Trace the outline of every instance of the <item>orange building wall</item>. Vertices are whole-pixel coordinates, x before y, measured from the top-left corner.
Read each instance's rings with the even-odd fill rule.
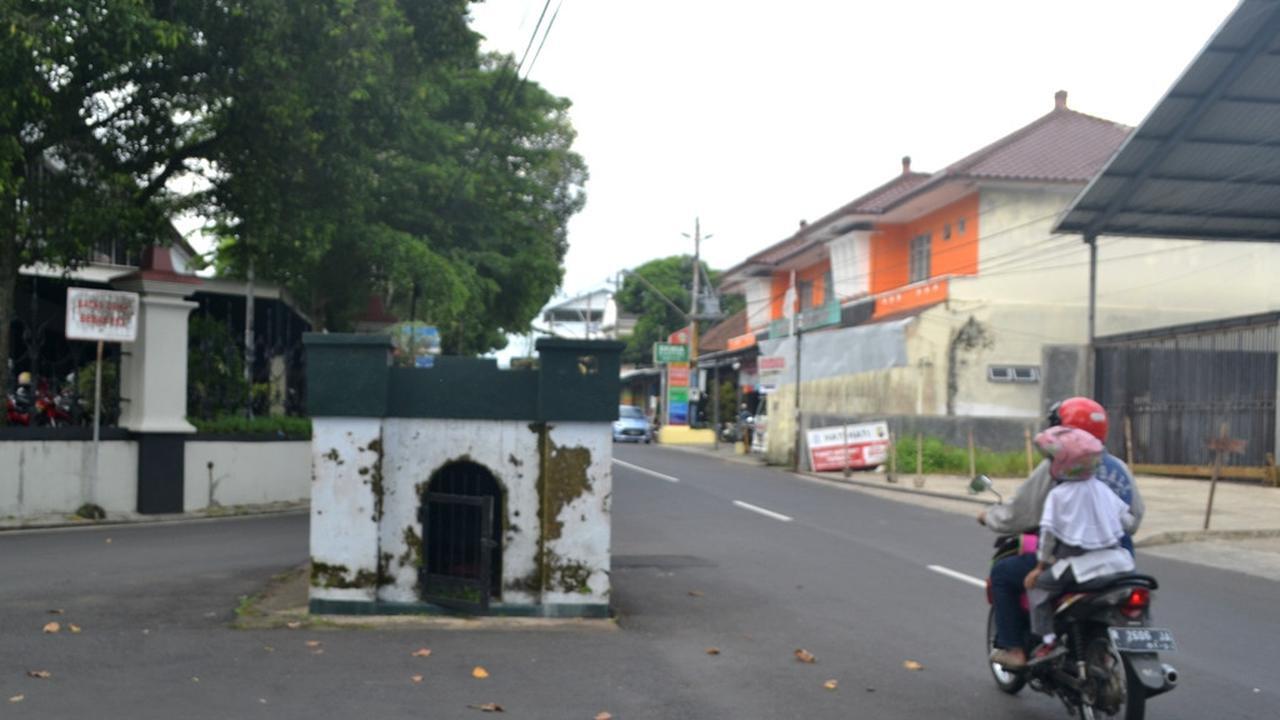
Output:
[[[825,277],[831,269],[830,259],[825,259],[818,263],[796,271],[796,283],[807,282],[813,282],[813,300],[814,306],[819,306],[825,303],[827,292]],[[784,317],[785,296],[791,282],[791,270],[775,271],[772,278],[770,319],[775,320]],[[797,292],[796,300],[798,305],[799,297]]]
[[[977,192],[905,224],[883,225],[873,232],[871,240],[871,293],[881,293],[908,284],[910,276],[910,242],[912,238],[927,232],[932,234],[930,272],[930,277],[949,275],[973,275],[978,273],[978,220],[979,196]],[[943,239],[946,224],[951,224],[951,239]],[[965,232],[959,233],[958,220],[965,219]]]

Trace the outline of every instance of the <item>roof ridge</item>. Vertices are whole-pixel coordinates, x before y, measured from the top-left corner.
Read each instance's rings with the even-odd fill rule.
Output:
[[[1112,126],[1132,130],[1132,127],[1110,120],[1068,108],[1056,108],[1025,125],[992,142],[976,151],[947,166],[939,175],[964,174],[965,170],[990,157],[1000,150],[1024,138],[1056,118],[1072,115],[1094,122],[1102,123]]]

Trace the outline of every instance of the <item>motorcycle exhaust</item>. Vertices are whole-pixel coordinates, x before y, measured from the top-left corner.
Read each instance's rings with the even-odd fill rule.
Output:
[[[1170,665],[1166,664],[1162,664],[1163,678],[1167,689],[1171,689],[1177,685],[1178,679],[1178,671]]]

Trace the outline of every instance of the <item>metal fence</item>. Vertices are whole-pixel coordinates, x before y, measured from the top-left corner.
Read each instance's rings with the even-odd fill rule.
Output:
[[[1280,313],[1273,313],[1102,338],[1097,341],[1095,360],[1097,397],[1112,418],[1108,446],[1117,452],[1129,446],[1136,464],[1175,466],[1209,466],[1214,458],[1206,443],[1226,425],[1229,436],[1248,441],[1244,453],[1230,457],[1229,465],[1266,466],[1276,449],[1277,352],[1280,347]]]

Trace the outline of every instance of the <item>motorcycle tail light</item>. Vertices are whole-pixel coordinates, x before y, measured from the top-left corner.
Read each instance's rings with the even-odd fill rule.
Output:
[[[1139,587],[1132,589],[1120,604],[1120,610],[1127,617],[1136,619],[1142,616],[1143,612],[1149,608],[1150,602],[1150,591],[1146,588]]]

